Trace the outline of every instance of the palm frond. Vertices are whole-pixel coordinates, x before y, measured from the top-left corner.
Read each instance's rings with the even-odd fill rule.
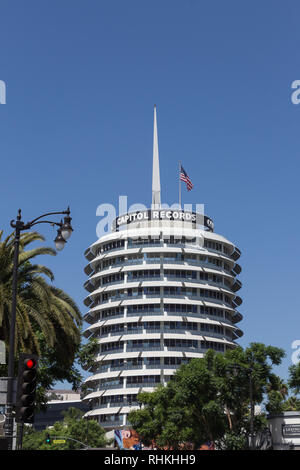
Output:
[[[54,276],[51,270],[43,265],[31,263],[38,256],[47,255],[56,256],[56,251],[50,247],[41,247],[25,250],[32,243],[38,241],[44,241],[44,237],[36,232],[27,232],[21,234],[20,241],[16,319],[16,351],[27,351],[39,353],[40,348],[39,343],[40,334],[44,335],[50,347],[54,348],[61,361],[68,366],[72,364],[76,350],[80,342],[80,327],[82,323],[82,318],[79,308],[70,296],[62,290],[48,283],[47,279],[54,281]],[[14,246],[14,232],[2,241],[3,231],[0,231],[0,337],[8,343],[11,311],[12,285]]]

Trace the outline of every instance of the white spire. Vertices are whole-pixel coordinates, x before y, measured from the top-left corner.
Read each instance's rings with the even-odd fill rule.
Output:
[[[152,209],[159,209],[161,205],[161,197],[160,190],[161,192],[160,181],[159,161],[158,142],[157,128],[156,109],[156,104],[154,107],[154,121],[153,144],[153,165],[152,188]]]

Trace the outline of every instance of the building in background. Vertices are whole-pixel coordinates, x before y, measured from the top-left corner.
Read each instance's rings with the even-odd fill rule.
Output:
[[[88,401],[83,402],[80,398],[80,392],[75,392],[72,390],[55,390],[49,390],[49,400],[47,404],[47,408],[45,412],[41,411],[41,412],[35,414],[35,421],[34,426],[35,430],[39,431],[53,425],[56,421],[61,421],[64,419],[63,412],[65,412],[70,408],[76,408],[85,413],[90,409],[90,405]]]
[[[179,366],[195,358],[202,357],[209,348],[221,352],[236,347],[236,340],[243,335],[237,324],[243,318],[236,308],[243,302],[237,293],[242,284],[236,277],[242,270],[237,261],[241,254],[235,244],[213,231],[213,220],[203,214],[180,209],[174,210],[163,209],[161,205],[156,113],[154,109],[154,122],[152,205],[150,209],[120,215],[114,222],[111,233],[104,235],[88,248],[85,253],[88,263],[84,272],[90,277],[85,284],[88,294],[84,304],[90,308],[84,318],[90,325],[85,331],[85,337],[97,337],[99,346],[96,358],[97,365],[86,381],[93,390],[84,399],[90,401],[91,409],[84,416],[96,419],[108,431],[129,426],[127,416],[130,410],[138,407],[137,396],[141,390],[151,391],[159,384],[166,384]]]
[[[272,440],[272,446],[273,450],[300,450],[300,411],[287,411],[279,414],[271,414],[267,416],[269,429],[271,434]]]

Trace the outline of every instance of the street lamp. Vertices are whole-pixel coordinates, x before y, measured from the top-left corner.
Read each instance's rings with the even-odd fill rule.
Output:
[[[61,251],[64,247],[66,242],[66,238],[62,236],[62,230],[60,227],[57,231],[57,235],[54,241],[56,248],[57,251]]]
[[[9,345],[8,370],[7,398],[6,411],[5,434],[9,439],[9,449],[12,449],[13,425],[13,418],[12,414],[13,406],[13,395],[14,363],[15,335],[16,313],[17,289],[18,270],[19,248],[21,231],[30,229],[37,224],[45,223],[58,226],[57,235],[54,241],[57,250],[60,251],[65,246],[66,240],[72,233],[73,229],[71,225],[70,208],[68,207],[66,211],[52,212],[46,213],[38,217],[27,223],[24,223],[21,219],[21,209],[19,209],[17,219],[11,221],[10,225],[15,229],[14,251],[13,270],[12,293],[12,302],[10,328]],[[56,215],[61,214],[65,215],[64,222],[55,222],[47,220],[40,220],[48,216]]]
[[[61,228],[61,232],[62,236],[65,240],[68,240],[70,237],[72,233],[73,229],[71,225],[71,218],[69,215],[64,218],[64,222]]]

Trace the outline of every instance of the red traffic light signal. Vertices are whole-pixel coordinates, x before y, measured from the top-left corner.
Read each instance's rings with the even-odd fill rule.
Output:
[[[17,391],[16,414],[16,418],[17,422],[30,423],[34,422],[35,399],[36,391],[36,383],[38,359],[37,355],[27,354],[21,354],[19,360]]]
[[[36,364],[35,360],[31,358],[26,360],[25,361],[26,366],[28,369],[32,369]]]

